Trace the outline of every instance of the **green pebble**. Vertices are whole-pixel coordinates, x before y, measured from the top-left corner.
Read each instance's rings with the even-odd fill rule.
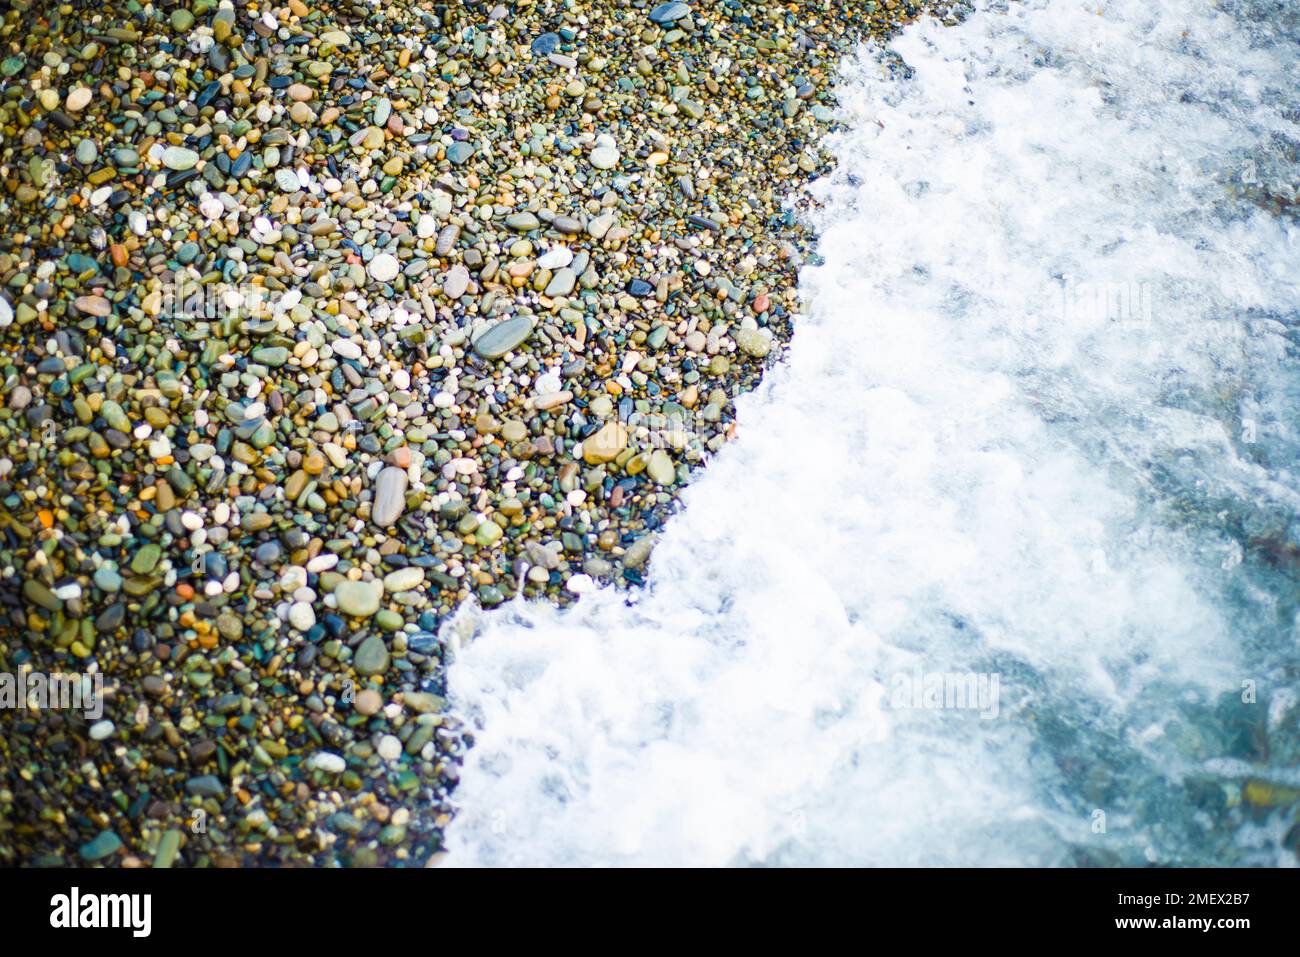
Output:
[[[353,667],[357,674],[368,677],[382,674],[387,670],[389,663],[389,652],[383,639],[377,635],[371,635],[365,639],[357,649],[353,658]]]
[[[151,573],[158,564],[161,557],[161,547],[155,543],[148,543],[139,550],[134,557],[131,564],[132,571],[142,575]]]
[[[79,848],[79,854],[82,859],[88,862],[97,862],[109,857],[122,848],[122,841],[113,831],[104,830],[92,840]]]

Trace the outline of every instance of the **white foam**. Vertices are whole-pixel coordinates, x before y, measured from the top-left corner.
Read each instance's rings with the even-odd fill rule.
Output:
[[[654,553],[644,594],[597,590],[563,613],[540,601],[462,617],[451,630],[475,638],[458,648],[449,683],[454,703],[477,729],[455,797],[461,809],[447,836],[451,862],[460,864],[1069,863],[1081,844],[1146,859],[1212,862],[1183,827],[1157,830],[1130,793],[1100,781],[1108,775],[1157,791],[1196,762],[1168,741],[1173,702],[1210,702],[1258,663],[1240,636],[1279,628],[1258,606],[1226,604],[1243,571],[1223,558],[1242,547],[1197,495],[1294,515],[1298,501],[1289,470],[1240,454],[1243,409],[1254,408],[1267,450],[1294,448],[1284,415],[1296,399],[1272,378],[1287,352],[1277,315],[1295,311],[1300,250],[1294,226],[1228,195],[1238,169],[1270,134],[1298,135],[1285,113],[1294,65],[1254,27],[1196,0],[1034,1],[975,13],[957,27],[918,22],[893,44],[914,75],[892,76],[874,47],[843,68],[837,172],[815,186],[822,264],[801,275],[807,306],[786,359],[739,408],[740,436],[696,479]],[[899,710],[893,687],[912,671],[997,673],[1002,697],[996,719],[961,710]],[[1118,300],[1118,310],[1085,310],[1089,287]],[[1097,810],[1110,814],[1110,835],[1093,834]]]

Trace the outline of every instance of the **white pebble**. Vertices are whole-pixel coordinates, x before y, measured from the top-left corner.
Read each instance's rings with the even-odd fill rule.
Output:
[[[400,263],[393,255],[382,253],[375,256],[369,263],[368,270],[372,278],[379,282],[389,282],[396,278],[400,271]]]
[[[297,565],[288,565],[283,568],[279,582],[282,591],[290,593],[300,587],[305,587],[307,583],[307,570]]]
[[[553,270],[567,266],[571,263],[574,257],[572,251],[564,246],[556,246],[548,251],[538,259],[536,264],[538,268]]]
[[[328,773],[342,773],[346,768],[346,762],[343,757],[329,752],[322,751],[315,754],[309,759],[309,763],[312,768],[324,771]]]
[[[332,553],[321,554],[311,559],[306,566],[308,572],[317,573],[329,570],[335,567],[339,560],[339,555]]]
[[[585,574],[577,574],[570,577],[566,584],[566,589],[574,594],[580,595],[591,591],[595,589],[596,585],[593,579],[589,576]]]
[[[316,615],[311,605],[301,601],[297,601],[289,608],[288,619],[290,624],[300,632],[307,632],[316,622]]]

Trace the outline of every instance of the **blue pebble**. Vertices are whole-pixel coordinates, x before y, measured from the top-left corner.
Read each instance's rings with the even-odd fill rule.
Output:
[[[656,7],[649,13],[649,19],[653,22],[660,25],[674,22],[687,16],[691,11],[689,5],[683,2],[667,2]]]
[[[558,33],[552,32],[548,32],[537,37],[532,43],[530,48],[533,53],[538,56],[545,56],[556,51],[559,48],[561,39]]]

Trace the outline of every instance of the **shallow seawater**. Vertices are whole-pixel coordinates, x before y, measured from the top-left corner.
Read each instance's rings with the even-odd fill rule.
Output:
[[[786,358],[739,407],[740,436],[699,474],[657,545],[643,592],[595,591],[567,610],[521,601],[489,613],[467,611],[447,628],[458,654],[449,679],[453,703],[475,729],[448,838],[451,864],[510,864],[1294,864],[1300,770],[1300,220],[1295,191],[1300,182],[1300,13],[1293,4],[1196,0],[1033,0],[976,9],[957,27],[917,22],[885,49],[866,47],[842,69],[836,172],[815,184],[805,211],[819,232],[818,260],[801,274],[806,306]]]

